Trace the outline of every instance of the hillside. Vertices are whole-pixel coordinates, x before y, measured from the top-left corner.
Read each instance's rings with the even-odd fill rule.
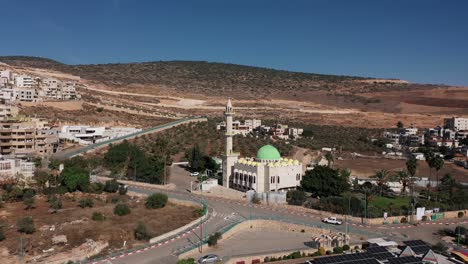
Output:
[[[22,113],[27,114],[36,113],[47,118],[53,116],[57,121],[80,122],[87,120],[94,123],[116,121],[121,123],[146,127],[156,124],[164,120],[196,115],[218,116],[222,114],[226,97],[235,99],[236,115],[252,118],[269,119],[273,118],[286,121],[292,120],[309,124],[374,128],[393,127],[398,121],[422,127],[441,125],[443,117],[454,115],[468,116],[468,88],[439,85],[410,83],[400,80],[304,73],[230,64],[198,61],[177,61],[83,65],[69,65],[46,58],[19,56],[0,56],[0,61],[9,65],[17,72],[43,76],[71,78],[79,82],[78,88],[82,96],[82,107],[72,112],[66,111],[53,102],[40,104],[33,107],[23,104]],[[97,109],[105,110],[98,113]],[[137,116],[142,118],[131,118]]]
[[[209,94],[213,92],[221,93],[232,92],[244,92],[254,95],[266,95],[272,92],[319,90],[330,90],[330,85],[358,80],[367,80],[371,78],[294,72],[247,66],[221,63],[214,63],[199,61],[165,61],[136,63],[81,65],[69,65],[45,58],[16,56],[0,56],[0,61],[16,67],[29,67],[54,70],[72,74],[88,80],[98,81],[107,85],[119,87],[137,85],[155,85],[173,88],[179,91],[195,93],[204,93]]]

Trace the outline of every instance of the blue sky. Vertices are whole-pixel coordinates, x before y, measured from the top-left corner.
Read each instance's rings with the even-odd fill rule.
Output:
[[[148,0],[45,0],[0,0],[0,22],[2,30],[0,37],[0,55],[29,55],[46,57],[72,64],[126,62],[164,60],[198,60],[234,63],[305,72],[395,78],[427,83],[442,83],[468,86],[468,1],[463,0],[239,0],[152,1]]]

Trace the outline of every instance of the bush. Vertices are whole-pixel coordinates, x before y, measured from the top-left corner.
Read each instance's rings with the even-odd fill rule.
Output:
[[[0,241],[2,241],[6,238],[4,233],[3,226],[0,226]]]
[[[144,223],[140,221],[137,225],[134,231],[134,233],[135,239],[140,240],[149,240],[152,236],[146,227]]]
[[[114,208],[114,214],[121,216],[127,215],[131,213],[131,211],[128,205],[126,204],[117,204]]]
[[[405,224],[403,223],[407,223],[407,218],[406,217],[402,217],[400,221],[400,223]]]
[[[424,215],[423,217],[422,215],[422,221],[428,221],[428,216]]]
[[[448,249],[443,243],[439,242],[438,243],[432,246],[432,250],[433,250],[438,253],[443,253],[447,251]]]
[[[31,209],[35,208],[35,201],[34,197],[30,197],[24,196],[23,198],[23,202],[26,207],[26,209]]]
[[[326,253],[326,255],[331,255],[334,253],[330,250],[327,250]]]
[[[252,198],[251,202],[254,204],[261,204],[261,200],[259,196],[255,193]]]
[[[179,260],[178,259],[177,264],[196,264],[195,259],[193,258],[188,258],[186,259]]]
[[[93,212],[92,216],[92,220],[97,221],[104,221],[106,219],[105,215],[100,212]]]
[[[220,232],[217,232],[209,236],[208,241],[208,246],[212,247],[216,247],[219,239],[221,239],[222,235]]]
[[[111,199],[111,203],[114,203],[115,204],[121,201],[121,198],[118,196],[112,196]]]
[[[288,204],[302,206],[306,200],[306,195],[304,191],[300,190],[291,190],[293,191],[288,191],[287,196],[288,200]]]
[[[320,247],[318,250],[320,256],[322,256],[326,254],[326,251],[324,247]]]
[[[104,108],[102,107],[98,107],[97,106],[96,111],[100,113],[101,112],[103,112]]]
[[[22,233],[31,234],[35,232],[35,228],[33,220],[31,217],[26,217],[19,219],[17,222],[17,231]]]
[[[344,251],[350,250],[350,246],[348,245],[343,245],[343,247],[342,247]]]
[[[333,248],[333,253],[338,254],[344,253],[343,252],[343,248],[341,247],[337,247]]]
[[[463,218],[464,216],[464,212],[458,212],[458,216],[457,214],[458,218]]]
[[[57,210],[61,209],[63,205],[62,202],[62,200],[58,198],[58,197],[54,195],[49,200],[49,204],[50,208],[54,210],[54,212],[57,212]]]
[[[104,185],[103,184],[99,182],[94,182],[96,183],[90,183],[87,188],[87,192],[92,193],[100,194],[102,193],[104,189]]]
[[[127,193],[128,189],[122,185],[120,187],[119,185],[118,193],[119,191],[119,195],[125,195]]]
[[[79,206],[82,208],[88,207],[92,208],[94,205],[94,200],[90,198],[84,198],[86,199],[81,199],[79,202]]]
[[[154,193],[148,197],[145,203],[145,206],[149,209],[154,209],[163,208],[166,204],[168,200],[168,199],[167,195],[159,193]]]
[[[114,193],[118,191],[119,189],[119,184],[116,179],[112,179],[107,181],[106,182],[104,186],[104,190],[105,192]]]

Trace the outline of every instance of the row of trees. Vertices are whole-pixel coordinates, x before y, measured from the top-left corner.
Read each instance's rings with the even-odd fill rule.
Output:
[[[162,150],[151,153],[144,152],[140,147],[125,140],[124,142],[116,145],[111,145],[104,157],[104,165],[111,170],[111,174],[119,178],[125,178],[135,180],[139,180],[151,183],[160,184],[167,182],[167,165],[171,165],[172,161],[169,155]],[[164,149],[167,143],[161,139],[158,143],[159,149]]]

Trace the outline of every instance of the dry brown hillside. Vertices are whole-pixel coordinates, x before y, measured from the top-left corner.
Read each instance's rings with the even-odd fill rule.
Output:
[[[393,127],[399,119],[406,124],[413,123],[418,126],[431,126],[440,124],[444,116],[458,115],[463,116],[468,115],[468,88],[441,85],[415,84],[399,80],[392,80],[293,72],[231,64],[190,61],[179,61],[86,65],[69,65],[48,59],[33,57],[9,56],[0,57],[0,61],[9,65],[17,70],[49,72],[56,75],[62,73],[80,77],[80,91],[83,95],[84,106],[102,107],[107,111],[121,111],[133,115],[145,115],[163,119],[167,118],[172,119],[196,114],[211,115],[220,115],[227,97],[234,97],[237,114],[251,117],[291,119],[308,123],[368,127]],[[132,122],[123,117],[125,122]]]

